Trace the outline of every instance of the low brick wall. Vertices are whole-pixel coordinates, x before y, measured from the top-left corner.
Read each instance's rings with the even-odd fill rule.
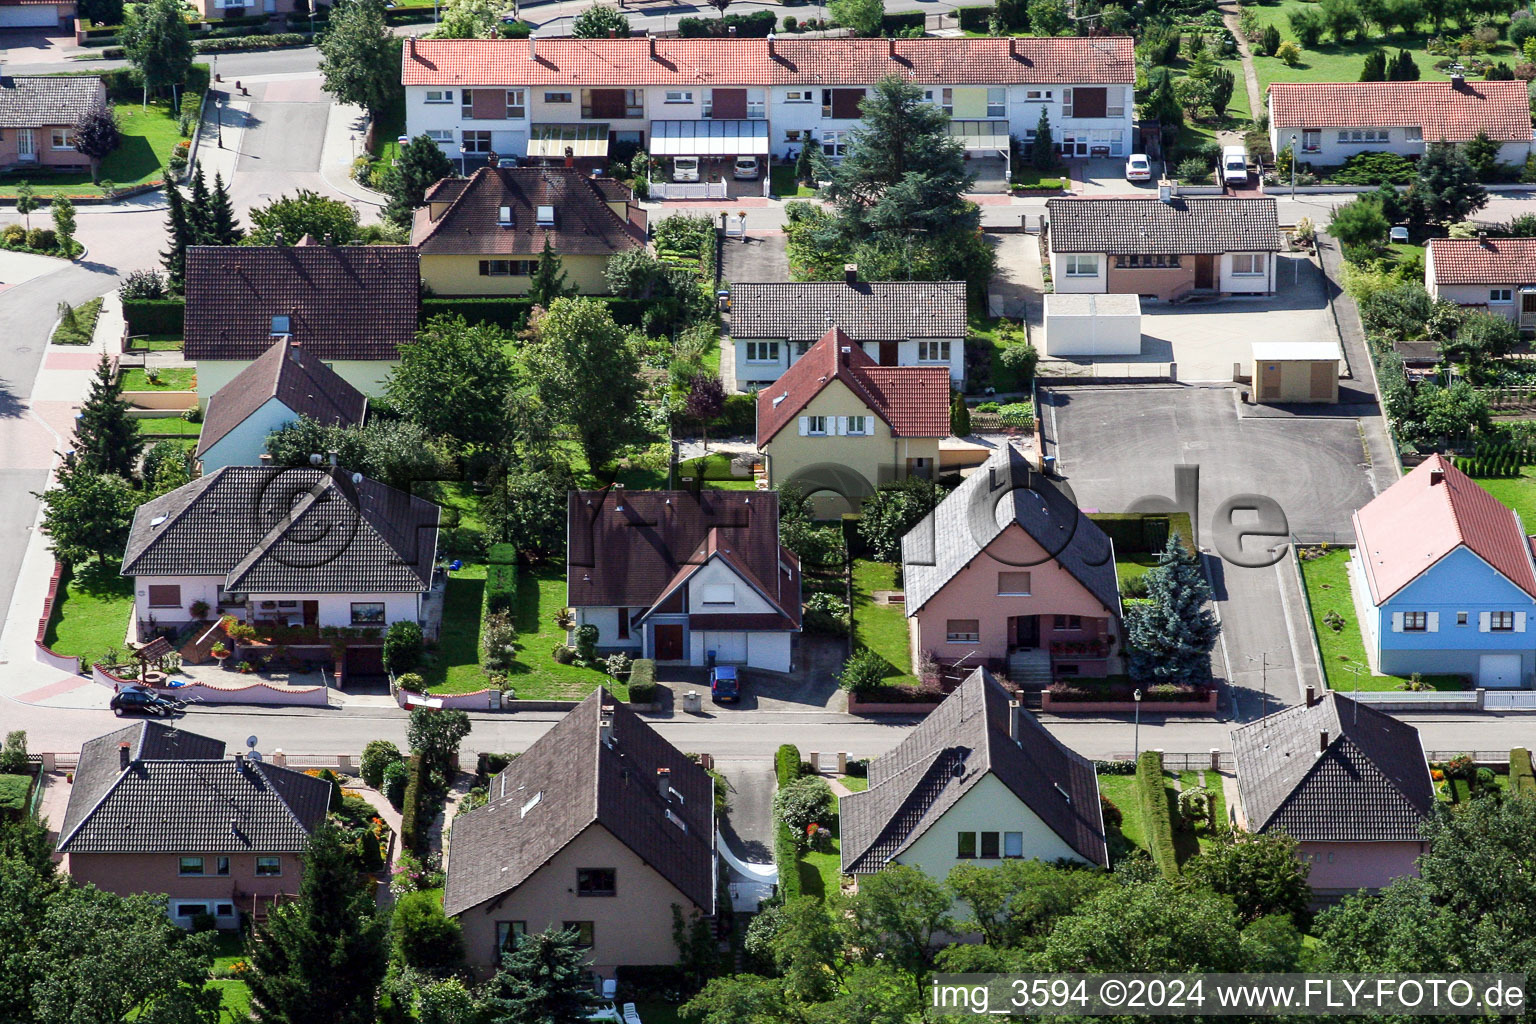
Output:
[[[492,695],[498,691],[486,689],[464,694],[443,695],[421,694],[397,688],[395,695],[398,704],[403,708],[409,709],[420,706],[482,711],[526,712],[571,711],[579,705],[579,701],[545,700],[518,700],[502,701],[497,705],[492,703]],[[638,713],[653,713],[662,709],[659,703],[642,704],[624,702],[629,709]]]
[[[184,700],[200,699],[202,703],[301,706],[316,706],[323,707],[328,705],[328,688],[322,686],[298,688],[278,687],[258,681],[244,684],[225,686],[208,683],[192,683],[178,687],[154,687],[158,692],[166,696]],[[97,666],[92,666],[92,680],[115,690],[121,685],[138,683],[135,679],[118,677]]]
[[[63,571],[63,564],[56,561],[44,601],[35,639],[35,657],[38,662],[68,673],[77,675],[81,673],[81,666],[78,657],[61,655],[51,650],[44,641],[60,585]]]
[[[1042,694],[1042,712],[1060,715],[1095,713],[1130,714],[1136,712],[1137,704],[1134,700],[1116,701],[1068,701],[1054,700],[1051,694],[1047,691]],[[1143,714],[1216,714],[1220,694],[1212,688],[1203,701],[1140,701]]]
[[[122,398],[135,408],[149,410],[181,411],[190,408],[197,404],[197,393],[190,391],[123,391]]]
[[[938,702],[884,702],[863,700],[851,692],[848,696],[848,713],[853,714],[876,715],[926,715],[939,706]]]

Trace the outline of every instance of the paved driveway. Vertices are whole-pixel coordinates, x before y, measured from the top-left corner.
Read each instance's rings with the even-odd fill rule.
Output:
[[[1196,463],[1201,471],[1197,529],[1203,546],[1209,548],[1213,515],[1228,496],[1257,492],[1274,498],[1286,514],[1292,532],[1305,540],[1347,540],[1353,511],[1374,497],[1359,420],[1351,416],[1272,418],[1239,416],[1235,388],[1153,387],[1043,389],[1047,434],[1064,476],[1081,506],[1119,512],[1144,495],[1174,496],[1173,466]],[[1223,626],[1225,649],[1217,652],[1216,671],[1233,682],[1240,718],[1256,716],[1262,691],[1285,705],[1296,702],[1313,669],[1305,637],[1306,623],[1287,563],[1260,569],[1240,568],[1211,555],[1206,560]]]

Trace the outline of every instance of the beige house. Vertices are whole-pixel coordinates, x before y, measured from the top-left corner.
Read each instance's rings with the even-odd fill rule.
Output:
[[[1425,287],[1432,298],[1448,300],[1464,307],[1475,308],[1513,320],[1526,335],[1536,331],[1536,238],[1490,238],[1485,235],[1475,239],[1436,238],[1428,240],[1425,256]]]
[[[85,113],[108,102],[102,79],[94,77],[0,76],[0,169],[24,171],[30,169],[62,170],[88,167],[91,160],[74,147],[73,127]],[[53,11],[53,7],[27,5],[0,9],[20,11]],[[57,17],[50,20],[44,14],[44,24],[58,25]],[[0,16],[0,28],[7,23]]]
[[[842,870],[851,875],[873,874],[891,863],[915,866],[934,879],[944,879],[957,864],[991,865],[1004,859],[1064,860],[1107,868],[1109,859],[1096,776],[1091,762],[1059,742],[983,668],[978,668],[895,748],[869,764],[868,790],[840,798]]]
[[[428,191],[424,205],[415,212],[411,240],[421,254],[421,281],[439,296],[476,295],[520,295],[527,294],[546,242],[560,260],[567,286],[582,294],[608,294],[606,271],[609,258],[616,253],[645,247],[647,217],[627,186],[613,178],[593,178],[573,167],[502,167],[494,160],[467,178],[443,178]]]
[[[597,974],[611,977],[618,966],[672,964],[680,957],[673,935],[673,906],[687,917],[714,915],[718,883],[712,779],[606,691],[599,688],[491,781],[487,805],[454,819],[444,899],[445,912],[461,921],[468,964],[487,975],[499,964],[502,953],[525,936],[551,928],[576,930]]]
[[[757,399],[757,444],[765,459],[770,490],[792,483],[817,501],[817,515],[827,516],[853,510],[879,486],[915,476],[930,478],[937,470],[940,442],[949,435],[950,372],[946,366],[882,366],[839,328],[833,327]]]

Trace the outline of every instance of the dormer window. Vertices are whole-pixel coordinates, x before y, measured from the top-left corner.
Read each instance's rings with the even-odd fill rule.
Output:
[[[510,206],[505,205],[498,207],[498,213],[497,222],[499,226],[508,227],[512,225],[512,211]]]
[[[552,228],[555,226],[555,208],[551,205],[541,205],[536,207],[536,222],[539,227]]]
[[[291,317],[287,315],[275,315],[271,317],[271,329],[270,333],[273,335],[282,335],[291,334]]]

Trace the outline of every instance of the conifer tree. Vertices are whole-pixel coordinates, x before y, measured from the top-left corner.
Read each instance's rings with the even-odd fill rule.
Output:
[[[100,359],[86,399],[81,407],[74,442],[80,464],[87,472],[113,474],[130,480],[143,444],[135,425],[128,415],[129,405],[122,398],[122,385],[114,376],[109,358],[103,353]]]
[[[1148,601],[1127,606],[1125,617],[1129,655],[1129,672],[1136,681],[1149,683],[1202,684],[1210,677],[1210,653],[1216,642],[1220,627],[1208,606],[1211,591],[1202,573],[1197,555],[1185,548],[1181,538],[1174,533],[1159,558],[1158,565],[1146,574]]]
[[[221,172],[216,172],[214,183],[210,198],[210,210],[208,219],[210,234],[210,244],[225,245],[236,245],[243,239],[244,233],[235,214],[228,186],[223,182]]]
[[[972,432],[970,411],[960,391],[954,391],[952,397],[950,415],[951,434],[956,437],[966,437]]]
[[[489,986],[486,1002],[487,1017],[494,1024],[575,1024],[585,1020],[594,1002],[591,983],[587,976],[588,958],[578,944],[578,935],[574,930],[556,931],[552,927],[541,933],[525,936],[503,954],[501,966]]]
[[[187,245],[192,242],[192,228],[188,221],[183,197],[176,185],[167,180],[166,193],[168,208],[168,223],[167,228],[171,246],[161,254],[162,264],[166,271],[168,286],[173,293],[180,294],[184,288]]]
[[[218,244],[212,240],[211,211],[211,198],[202,165],[198,164],[190,180],[190,192],[185,208],[186,219],[189,226],[189,244],[198,245]]]
[[[553,250],[548,235],[546,234],[542,251],[529,288],[529,296],[534,302],[547,308],[554,300],[571,295],[575,290],[566,286],[566,277],[563,271],[561,260]]]

